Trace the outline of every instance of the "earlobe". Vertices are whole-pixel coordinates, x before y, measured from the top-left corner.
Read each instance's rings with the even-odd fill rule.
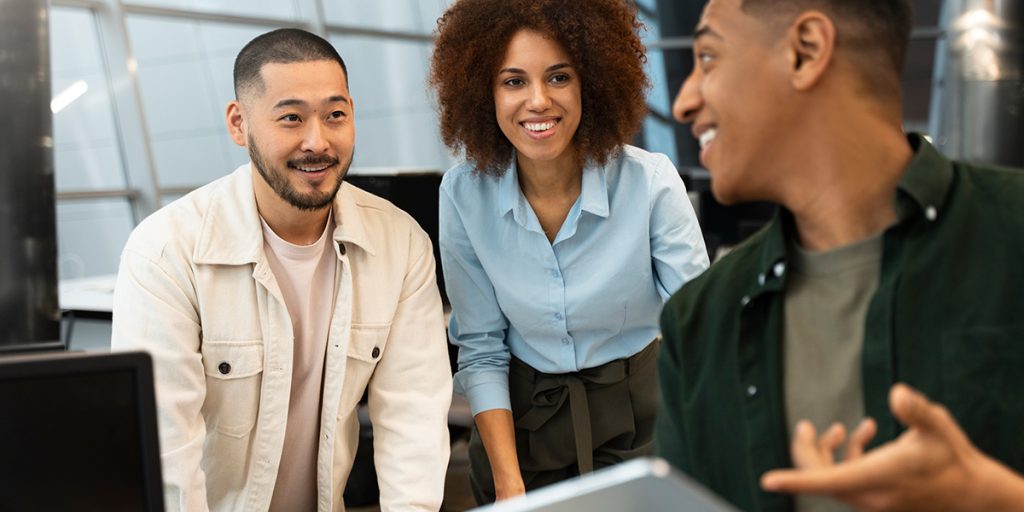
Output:
[[[227,129],[232,140],[238,145],[244,147],[247,142],[247,138],[245,134],[245,121],[243,115],[241,104],[236,100],[232,100],[227,107],[225,120]]]
[[[813,11],[808,11],[797,17],[790,27],[787,38],[790,55],[792,79],[792,85],[798,90],[806,90],[812,88],[821,78],[831,63],[835,45],[836,29],[830,18],[821,12]]]

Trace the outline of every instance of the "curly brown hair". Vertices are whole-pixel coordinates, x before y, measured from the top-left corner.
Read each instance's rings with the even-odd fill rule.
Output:
[[[442,140],[453,151],[463,150],[478,171],[496,175],[503,174],[511,162],[513,147],[501,130],[496,119],[493,85],[510,39],[520,30],[529,29],[553,38],[564,47],[581,78],[582,113],[580,123],[573,140],[581,159],[602,165],[637,133],[647,110],[645,94],[650,84],[642,68],[647,56],[638,32],[644,27],[637,18],[635,5],[627,0],[457,0],[438,21],[438,35],[432,59],[429,83],[437,90]]]

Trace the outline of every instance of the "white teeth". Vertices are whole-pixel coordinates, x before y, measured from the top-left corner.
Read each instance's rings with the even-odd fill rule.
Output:
[[[701,149],[706,148],[715,138],[717,134],[717,129],[712,128],[705,131],[701,134],[699,138],[699,142]]]
[[[329,165],[325,165],[321,167],[307,167],[297,166],[298,169],[304,172],[316,172],[321,171],[329,167]]]
[[[529,123],[527,122],[522,124],[530,131],[537,132],[545,131],[553,127],[557,123],[554,121],[548,121],[550,122],[538,123]]]

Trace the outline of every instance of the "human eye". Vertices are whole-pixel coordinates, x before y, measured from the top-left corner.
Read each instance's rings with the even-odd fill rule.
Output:
[[[287,114],[279,118],[279,122],[280,121],[291,124],[297,123],[301,121],[301,118],[296,114]]]
[[[336,111],[332,111],[329,115],[329,119],[336,120],[343,119],[348,116],[347,115],[344,111],[340,110],[334,110]]]
[[[707,69],[710,65],[714,63],[715,55],[707,49],[696,50],[695,54],[696,60],[699,66],[703,69]]]
[[[557,84],[566,83],[571,80],[571,76],[566,73],[559,73],[552,76],[549,80],[553,83]]]
[[[525,84],[525,81],[520,78],[516,77],[512,77],[507,79],[502,82],[503,85],[510,87],[519,87]]]

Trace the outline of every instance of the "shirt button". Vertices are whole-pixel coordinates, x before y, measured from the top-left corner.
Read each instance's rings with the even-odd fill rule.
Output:
[[[231,365],[229,363],[225,362],[221,362],[218,367],[218,371],[222,374],[226,375],[230,373],[231,369]]]
[[[567,337],[563,337],[561,340],[561,341],[563,345],[567,345],[570,344],[571,340]]]
[[[757,387],[753,385],[749,385],[746,391],[749,397],[753,397],[757,392]]]
[[[784,273],[785,269],[785,265],[783,262],[779,262],[774,265],[773,270],[773,274],[777,277],[781,277]]]
[[[745,296],[741,298],[740,302],[741,306],[745,307],[745,306],[749,304],[750,300],[751,300],[749,296]]]
[[[372,358],[376,358],[379,357],[380,353],[380,351],[379,347],[374,347],[371,354]]]
[[[559,273],[558,270],[552,270],[551,272],[551,276],[554,278],[558,278],[559,277]]]
[[[928,205],[925,210],[925,217],[930,221],[935,221],[937,218],[937,209],[933,206]]]
[[[764,273],[760,273],[762,274],[759,274],[757,280],[759,285],[762,286],[765,284],[766,279],[766,275]]]
[[[558,320],[562,320],[563,319],[563,315],[561,313],[557,313],[557,311],[554,315],[554,318]]]

